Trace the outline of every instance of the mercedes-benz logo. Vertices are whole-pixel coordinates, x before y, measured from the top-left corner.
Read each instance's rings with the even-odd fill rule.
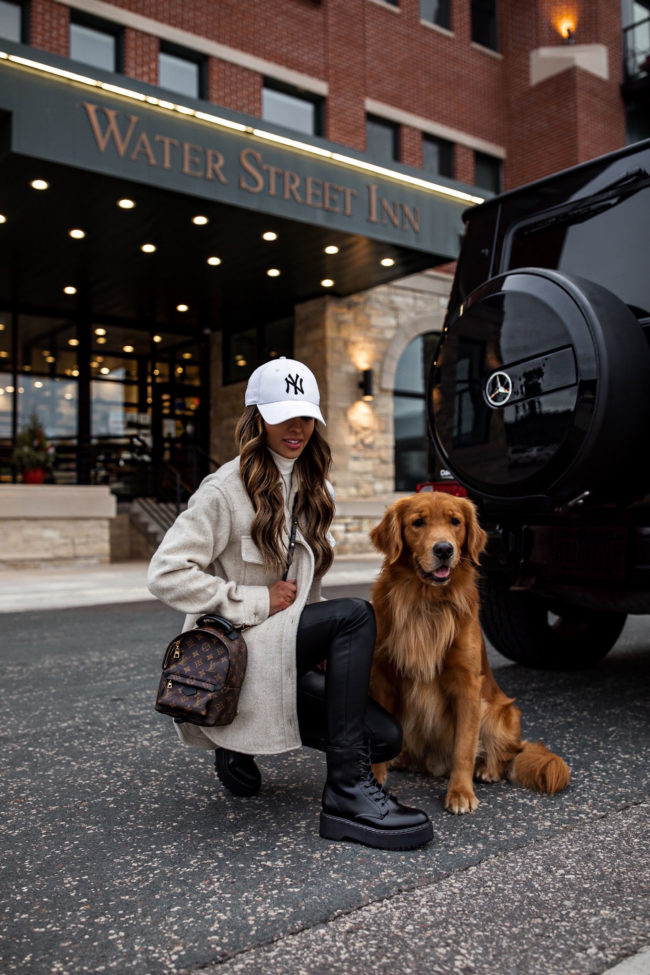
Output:
[[[489,376],[485,385],[485,396],[488,403],[491,407],[495,408],[504,406],[508,401],[512,395],[513,389],[512,381],[509,375],[503,371],[496,371]]]

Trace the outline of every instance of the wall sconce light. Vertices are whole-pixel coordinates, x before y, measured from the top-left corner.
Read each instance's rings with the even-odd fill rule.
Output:
[[[565,44],[575,44],[575,35],[577,27],[577,17],[575,13],[565,7],[552,21],[554,27],[562,37]]]
[[[367,369],[362,371],[362,380],[359,384],[359,387],[362,391],[362,397],[364,401],[371,401],[373,398],[373,373],[372,369]]]

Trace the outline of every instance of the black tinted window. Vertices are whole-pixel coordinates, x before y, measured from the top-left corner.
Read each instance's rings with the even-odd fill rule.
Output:
[[[568,217],[560,224],[536,228],[534,224],[522,227],[514,234],[508,267],[536,266],[545,267],[579,275],[599,283],[620,297],[640,317],[650,316],[650,276],[648,272],[648,254],[650,250],[650,187],[640,190],[615,205],[580,222],[571,223]]]

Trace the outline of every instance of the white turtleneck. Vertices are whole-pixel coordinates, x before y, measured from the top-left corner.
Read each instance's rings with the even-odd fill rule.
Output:
[[[289,515],[288,506],[289,499],[291,492],[292,473],[297,458],[286,458],[267,447],[268,452],[270,453],[279,471],[283,488],[285,510]]]

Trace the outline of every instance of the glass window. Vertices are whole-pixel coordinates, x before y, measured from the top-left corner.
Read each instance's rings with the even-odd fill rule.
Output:
[[[429,436],[426,415],[426,384],[429,368],[439,337],[437,333],[429,332],[413,340],[405,349],[399,361],[396,373],[394,394],[395,486],[396,491],[414,491],[419,483],[436,478],[436,460],[432,442]]]
[[[192,98],[199,98],[203,96],[201,77],[201,64],[196,60],[163,50],[159,54],[159,86]]]
[[[501,192],[502,184],[502,163],[500,159],[481,152],[475,152],[475,176],[474,181],[476,186],[497,193]]]
[[[427,21],[447,29],[451,29],[450,6],[450,0],[420,0],[420,18]]]
[[[224,334],[223,343],[223,360],[224,384],[247,380],[255,368],[270,359],[280,356],[293,357],[294,341],[294,317],[287,317],[229,334]]]
[[[399,131],[397,125],[383,119],[372,116],[366,116],[366,151],[376,159],[395,161],[399,159]]]
[[[113,72],[118,71],[117,56],[117,34],[80,23],[70,22],[70,58],[101,69]]]
[[[21,5],[4,0],[0,0],[0,36],[13,41],[20,42],[22,38],[22,10]]]
[[[496,51],[499,49],[498,38],[497,7],[497,0],[471,0],[471,33],[472,41],[485,47]]]
[[[453,177],[453,155],[454,157],[453,145],[450,141],[432,136],[424,135],[422,141],[422,168],[428,172],[445,176]]]
[[[322,100],[315,96],[275,88],[265,83],[262,93],[262,118],[267,121],[287,127],[307,134],[318,135],[322,134]]]

